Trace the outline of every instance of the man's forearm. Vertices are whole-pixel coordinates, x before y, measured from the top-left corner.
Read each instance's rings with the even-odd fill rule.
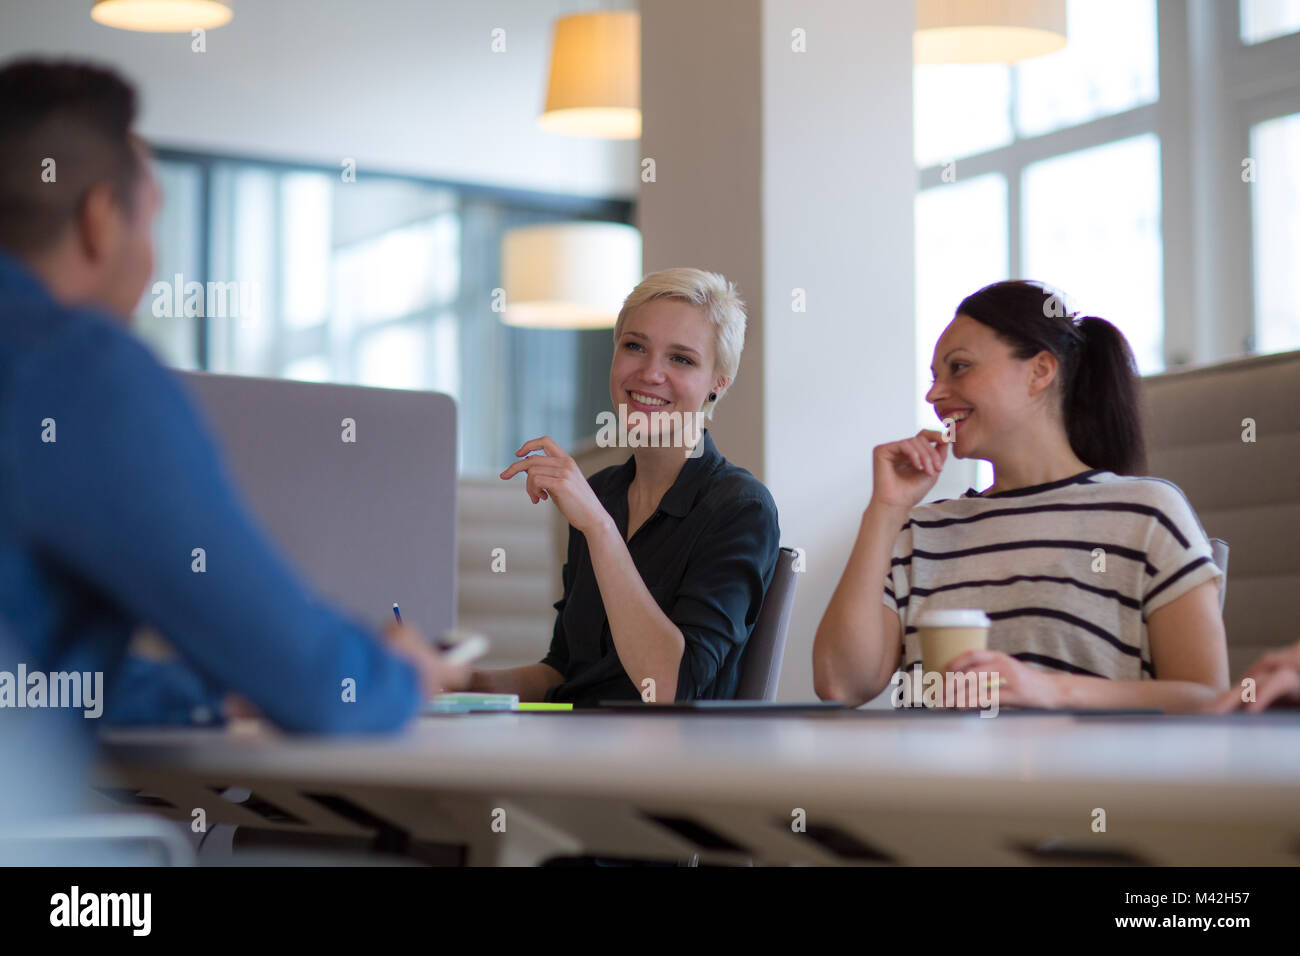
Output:
[[[320,601],[273,545],[226,477],[214,441],[181,384],[138,343],[119,330],[106,327],[28,364],[21,379],[9,384],[19,420],[29,420],[34,410],[72,424],[77,439],[60,455],[25,453],[0,479],[25,506],[11,513],[21,536],[134,620],[145,621],[170,641],[183,660],[214,689],[236,691],[281,728],[299,733],[394,731],[418,711],[420,694],[414,669],[375,638]],[[76,390],[58,387],[65,380],[78,382]]]

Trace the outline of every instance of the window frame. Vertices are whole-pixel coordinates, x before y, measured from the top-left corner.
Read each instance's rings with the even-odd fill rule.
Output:
[[[1241,159],[1251,157],[1251,129],[1260,123],[1300,113],[1300,32],[1282,35],[1256,44],[1246,43],[1240,36],[1240,2],[1233,2],[1216,11],[1220,18],[1220,55],[1225,59],[1226,75],[1218,93],[1228,102],[1224,113],[1230,119],[1227,133],[1237,145]],[[1241,189],[1233,220],[1238,232],[1231,240],[1236,249],[1246,254],[1237,261],[1237,268],[1242,269],[1249,298],[1244,304],[1245,327],[1238,331],[1246,353],[1254,353],[1256,344],[1255,327],[1257,319],[1255,298],[1254,219],[1251,189]]]
[[[1255,327],[1253,231],[1250,190],[1240,188],[1241,161],[1250,155],[1250,128],[1259,122],[1300,112],[1300,33],[1284,35],[1253,45],[1240,40],[1240,3],[1217,0],[1156,0],[1158,100],[1132,109],[1030,137],[1016,136],[1010,144],[954,160],[959,180],[995,172],[1006,180],[1009,275],[1022,276],[1022,174],[1029,164],[1147,133],[1155,134],[1160,148],[1164,367],[1208,363],[1255,351]],[[918,191],[943,186],[944,163],[918,169]],[[1014,110],[1017,76],[1012,70],[1010,110]],[[1185,317],[1181,322],[1168,322],[1170,315]]]
[[[608,221],[633,224],[635,203],[629,200],[550,193],[412,175],[367,168],[358,170],[358,176],[408,183],[451,191],[456,195],[454,210],[457,216],[462,214],[467,200],[482,200],[566,219]],[[342,168],[308,161],[284,160],[243,154],[202,151],[151,143],[152,156],[158,160],[196,165],[200,176],[198,230],[200,275],[193,278],[206,286],[214,271],[214,258],[211,243],[212,215],[214,199],[213,168],[223,164],[234,164],[258,168],[278,173],[296,172],[321,173],[331,176],[339,175]],[[199,316],[196,325],[196,367],[202,371],[210,368],[209,325],[207,316]],[[276,192],[279,201],[281,182],[277,179]],[[410,316],[390,321],[407,321]],[[277,275],[282,264],[276,261]],[[454,302],[449,305],[454,309],[460,303]]]

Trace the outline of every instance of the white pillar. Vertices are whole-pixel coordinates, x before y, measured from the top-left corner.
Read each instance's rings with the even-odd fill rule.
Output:
[[[871,448],[915,432],[913,249],[912,62],[913,4],[825,0],[814,5],[788,0],[655,0],[642,4],[643,157],[655,160],[656,182],[642,182],[639,203],[646,272],[679,264],[715,269],[739,283],[749,307],[750,327],[737,385],[718,410],[714,432],[722,454],[764,479],[779,505],[783,544],[806,549],[807,570],[800,578],[781,682],[781,699],[812,699],[811,646],[815,629],[843,567],[871,489]]]

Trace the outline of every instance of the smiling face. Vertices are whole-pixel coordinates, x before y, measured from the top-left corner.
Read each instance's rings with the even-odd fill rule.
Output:
[[[726,382],[715,373],[715,346],[712,330],[703,310],[685,301],[669,298],[656,298],[641,305],[627,313],[615,349],[610,372],[610,393],[615,407],[626,406],[628,412],[641,412],[651,417],[655,413],[694,413],[703,409],[712,390],[720,395]]]
[[[951,417],[955,422],[954,452],[958,458],[994,459],[1028,424],[1037,422],[1057,393],[1052,386],[1057,368],[1056,358],[1045,352],[1029,359],[1018,359],[1011,348],[994,330],[960,313],[943,333],[936,346],[931,370],[935,379],[925,399],[933,405],[940,422]]]

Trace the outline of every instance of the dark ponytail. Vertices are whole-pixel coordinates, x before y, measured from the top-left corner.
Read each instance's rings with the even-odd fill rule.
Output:
[[[1090,467],[1127,475],[1144,474],[1146,464],[1137,368],[1130,346],[1121,332],[1107,320],[1091,316],[1080,318],[1067,314],[1061,298],[1040,284],[1018,280],[994,283],[965,298],[956,311],[993,329],[1012,348],[1016,359],[1027,360],[1046,350],[1058,359],[1064,425],[1074,455]]]

